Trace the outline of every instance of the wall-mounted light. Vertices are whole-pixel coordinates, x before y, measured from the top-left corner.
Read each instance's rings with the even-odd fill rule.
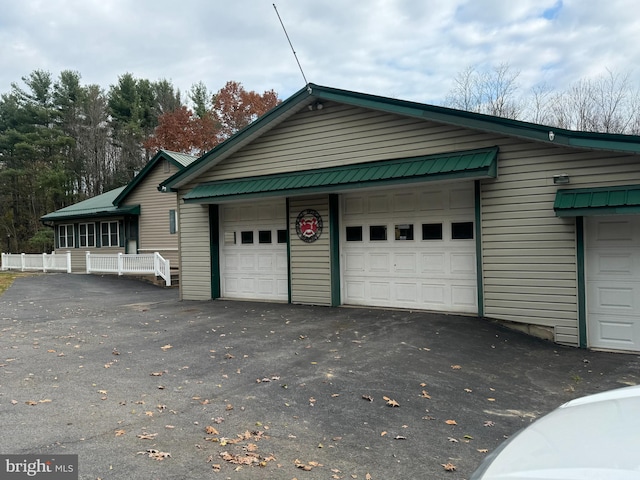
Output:
[[[553,131],[549,131],[548,133],[548,137],[551,142],[553,142],[555,138],[555,133]]]
[[[561,174],[553,175],[553,183],[557,185],[565,185],[570,183],[570,178],[568,174],[565,173]]]

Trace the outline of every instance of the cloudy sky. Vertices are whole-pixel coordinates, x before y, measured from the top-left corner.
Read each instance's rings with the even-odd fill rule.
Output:
[[[453,78],[470,65],[482,69],[505,63],[518,72],[521,92],[542,83],[558,91],[566,88],[573,82],[612,71],[638,78],[640,59],[640,21],[635,0],[173,0],[0,0],[0,94],[10,91],[10,85],[36,69],[48,70],[55,77],[64,69],[79,71],[85,84],[95,83],[107,89],[125,72],[151,80],[168,79],[184,93],[201,80],[213,92],[230,80],[240,81],[249,90],[263,91],[274,88],[283,100],[305,85],[274,8],[274,1],[309,82],[338,88],[440,105],[453,85]]]

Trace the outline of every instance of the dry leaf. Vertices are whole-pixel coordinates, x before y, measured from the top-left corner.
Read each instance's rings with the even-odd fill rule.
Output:
[[[205,428],[205,432],[209,435],[217,435],[220,433],[212,426],[208,426],[206,427]]]
[[[431,396],[424,390],[423,389],[421,396],[424,398],[431,399]]]
[[[462,367],[459,365],[451,365],[451,368],[454,370],[460,370]]]
[[[493,427],[495,424],[496,423],[490,420],[486,420],[488,421],[485,421],[483,425],[486,427]]]
[[[373,402],[374,398],[368,395],[362,395],[362,399],[369,400],[367,401]]]
[[[126,431],[123,429],[119,429],[115,431],[115,436],[121,436],[126,434]]]
[[[173,345],[168,344],[166,345],[165,345],[161,347],[160,346],[161,350],[165,351],[173,347],[171,346]]]
[[[400,406],[398,402],[397,401],[386,396],[383,397],[383,398],[387,403],[388,406],[393,407],[398,407]]]
[[[153,372],[149,375],[152,376],[162,376],[164,372]]]
[[[157,435],[157,433],[150,434],[145,432],[137,435],[137,438],[145,440],[154,440]]]
[[[478,449],[476,450],[480,453],[487,453],[488,451],[488,449]]]
[[[456,470],[456,466],[449,462],[449,463],[444,464],[440,464],[444,467],[445,471],[454,471]]]
[[[383,436],[387,435],[388,432],[387,431],[383,431],[382,433],[381,431],[381,436]]]
[[[495,402],[497,400],[494,398],[487,398],[487,401],[491,402]]]
[[[457,425],[457,422],[455,420],[449,419],[450,420],[446,420],[445,423],[449,425]]]

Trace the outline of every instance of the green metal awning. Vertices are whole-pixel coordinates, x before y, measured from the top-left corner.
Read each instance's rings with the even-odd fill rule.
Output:
[[[622,186],[572,189],[557,190],[554,208],[557,217],[617,214],[633,214],[640,213],[640,185],[626,185]]]
[[[184,201],[188,203],[210,203],[238,198],[244,198],[332,192],[384,185],[395,185],[436,180],[497,178],[497,161],[498,147],[493,148],[391,160],[381,161],[287,173],[212,182],[198,185],[185,195]]]

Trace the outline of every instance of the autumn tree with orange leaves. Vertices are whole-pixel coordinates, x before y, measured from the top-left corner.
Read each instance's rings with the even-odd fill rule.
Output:
[[[161,115],[158,120],[158,125],[151,136],[147,139],[144,145],[148,150],[157,150],[162,149],[193,154],[203,154],[228,138],[280,103],[274,90],[265,91],[262,95],[254,91],[246,91],[240,82],[230,81],[213,96],[210,108],[204,109],[200,101],[196,108],[197,114],[184,106]],[[198,85],[200,98],[204,92],[202,85]]]

